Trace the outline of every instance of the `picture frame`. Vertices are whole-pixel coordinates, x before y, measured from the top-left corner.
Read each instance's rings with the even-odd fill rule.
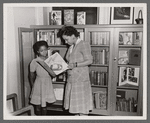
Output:
[[[112,7],[111,10],[111,24],[132,24],[133,22],[133,7]]]

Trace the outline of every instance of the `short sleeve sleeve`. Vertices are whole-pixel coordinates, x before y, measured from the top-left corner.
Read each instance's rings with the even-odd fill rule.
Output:
[[[93,58],[91,54],[91,47],[89,43],[90,42],[84,41],[83,40],[81,51],[85,60],[92,60]]]
[[[35,59],[33,59],[30,64],[30,72],[35,72],[36,70],[36,64],[37,66]]]

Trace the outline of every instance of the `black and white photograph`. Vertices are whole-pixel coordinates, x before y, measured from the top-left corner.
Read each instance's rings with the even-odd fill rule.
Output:
[[[3,116],[4,120],[54,120],[58,119],[65,120],[116,120],[147,120],[147,70],[147,30],[147,7],[146,3],[120,3],[116,4],[106,3],[105,4],[99,3],[84,4],[76,3],[17,3],[13,4],[9,3],[3,3],[4,29],[3,37],[4,47],[4,51],[3,100]],[[132,58],[131,54],[129,54],[131,50],[138,51],[140,52],[136,62]],[[137,24],[136,22],[136,18],[139,11],[142,12],[143,23]],[[84,18],[82,25],[78,19],[80,13]],[[119,97],[118,91],[124,94],[124,96]],[[123,58],[123,62],[119,60]]]

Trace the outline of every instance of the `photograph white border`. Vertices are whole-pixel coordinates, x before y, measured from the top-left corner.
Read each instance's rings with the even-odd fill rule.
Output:
[[[3,119],[6,120],[61,120],[65,119],[70,120],[79,120],[77,119],[86,120],[146,120],[147,118],[147,4],[145,3],[122,3],[83,3],[85,4],[77,3],[15,3],[17,4],[12,3],[8,3],[3,5],[3,9],[4,11],[3,16],[4,16],[3,20],[4,24],[3,43],[4,55],[3,64],[4,62],[3,69],[3,111]],[[124,6],[139,7],[139,4],[142,8],[143,6],[143,16],[144,20],[143,27],[143,55],[144,53],[143,58],[143,116],[101,116],[83,116],[79,117],[71,116],[20,116],[18,117],[9,115],[6,105],[7,81],[7,39],[7,31],[6,26],[7,28],[6,20],[8,15],[6,15],[7,8],[10,7],[51,7],[55,6],[56,7],[62,6],[61,7],[75,6],[82,7],[110,7]]]

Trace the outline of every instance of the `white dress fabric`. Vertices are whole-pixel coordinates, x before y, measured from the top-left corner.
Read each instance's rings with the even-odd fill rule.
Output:
[[[39,57],[37,58],[32,60],[31,64],[30,65],[30,72],[36,72],[36,77],[32,90],[30,97],[31,98],[30,103],[37,105],[42,105],[40,106],[44,107],[46,106],[46,102],[51,103],[55,102],[56,100],[56,99],[53,88],[51,78],[47,71],[40,66],[36,61],[42,61],[44,60]]]

